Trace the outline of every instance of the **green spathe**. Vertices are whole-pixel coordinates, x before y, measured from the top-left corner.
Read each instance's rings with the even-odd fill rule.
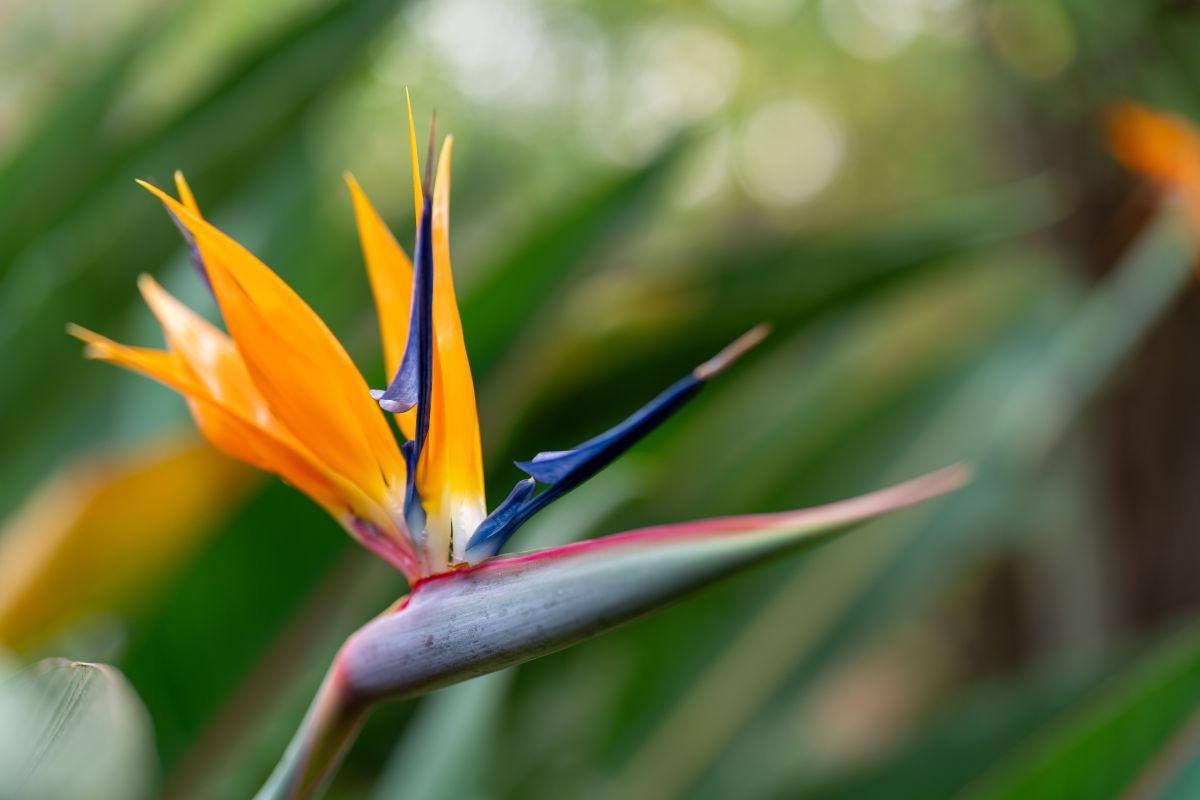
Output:
[[[968,477],[965,467],[953,467],[874,493],[820,507],[791,512],[725,518],[651,528],[532,553],[495,559],[473,568],[444,573],[417,583],[412,593],[396,607],[364,626],[345,643],[293,742],[259,798],[311,797],[331,774],[371,707],[378,702],[413,696],[557,651],[664,607],[723,578],[779,554],[815,545],[859,522],[939,496],[962,486]]]

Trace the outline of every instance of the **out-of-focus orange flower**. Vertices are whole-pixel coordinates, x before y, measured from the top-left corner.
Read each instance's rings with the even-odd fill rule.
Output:
[[[1192,222],[1200,229],[1200,131],[1189,121],[1179,116],[1132,103],[1126,103],[1115,108],[1109,116],[1107,127],[1109,146],[1114,155],[1124,166],[1148,179],[1161,189],[1178,197]]]
[[[190,437],[156,442],[126,454],[88,457],[72,464],[42,487],[0,530],[0,647],[19,651],[33,647],[66,626],[122,605],[179,563],[207,531],[239,501],[253,481],[248,469],[218,454],[207,445]]]

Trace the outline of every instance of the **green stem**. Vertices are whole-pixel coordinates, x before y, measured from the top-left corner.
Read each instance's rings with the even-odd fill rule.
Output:
[[[316,796],[323,790],[355,738],[370,708],[370,704],[357,699],[347,689],[338,658],[331,667],[291,742],[269,779],[254,800],[299,800]]]

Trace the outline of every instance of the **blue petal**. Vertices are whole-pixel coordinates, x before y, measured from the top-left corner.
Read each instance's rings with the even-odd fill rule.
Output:
[[[415,548],[420,549],[423,543],[426,530],[426,514],[415,486],[415,481],[414,477],[417,469],[417,461],[419,456],[415,441],[404,442],[401,447],[401,451],[406,463],[407,469],[406,487],[403,506],[404,518],[412,541]]]
[[[395,413],[417,407],[417,418],[413,440],[405,443],[402,448],[407,467],[404,507],[405,521],[414,545],[419,549],[425,536],[427,518],[415,485],[415,480],[422,451],[429,432],[433,366],[433,336],[432,313],[433,289],[433,261],[431,241],[432,198],[426,193],[414,250],[414,275],[409,330],[405,353],[393,381],[385,391],[372,390],[370,394],[384,410]]]
[[[692,373],[674,384],[617,426],[569,450],[540,452],[530,461],[516,462],[516,466],[539,482],[545,484],[560,484],[566,482],[576,485],[605,467],[661,423],[699,391],[703,382]]]
[[[617,426],[571,450],[540,453],[531,461],[516,464],[532,478],[518,483],[506,501],[484,520],[468,542],[467,557],[472,563],[498,553],[511,536],[535,513],[590,478],[635,444],[696,394],[705,383],[693,373],[680,380]],[[539,494],[532,496],[536,480],[550,485]]]
[[[433,263],[431,241],[432,200],[427,196],[424,203],[414,251],[414,281],[407,343],[402,361],[390,385],[376,400],[384,410],[395,413],[407,411],[415,406],[419,407],[416,439],[419,452],[428,429],[428,409],[432,380],[432,325]]]
[[[537,485],[533,479],[526,479],[518,482],[508,496],[478,527],[470,540],[466,549],[467,560],[474,562],[497,554],[515,530],[514,521],[518,525],[528,517],[523,512]]]
[[[540,452],[530,461],[516,462],[516,466],[536,481],[547,485],[545,491],[533,496],[533,482],[528,480],[518,483],[506,501],[484,520],[469,541],[466,550],[468,559],[472,563],[497,553],[514,533],[535,513],[587,480],[633,446],[696,395],[707,382],[718,375],[766,336],[770,329],[765,325],[759,325],[739,338],[664,391],[617,426],[569,450]]]

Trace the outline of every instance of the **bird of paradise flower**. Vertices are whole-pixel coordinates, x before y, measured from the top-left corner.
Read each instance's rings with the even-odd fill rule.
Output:
[[[416,240],[411,262],[352,176],[347,178],[379,319],[386,367],[394,378],[384,390],[370,390],[344,348],[311,308],[268,267],[205,219],[185,179],[176,173],[178,199],[147,183],[182,233],[195,268],[218,302],[228,333],[222,332],[143,275],[138,287],[166,333],[166,351],[126,346],[74,325],[68,330],[86,343],[86,355],[148,375],[185,396],[197,427],[213,445],[229,455],[276,474],[317,502],[360,543],[406,575],[412,592],[347,640],[279,766],[259,797],[309,797],[327,782],[369,710],[382,700],[407,697],[547,654],[652,612],[729,574],[784,551],[795,550],[860,521],[948,492],[965,482],[965,469],[954,467],[868,495],[806,510],[705,520],[640,530],[521,555],[496,557],[512,535],[535,513],[593,476],[662,422],[767,334],[760,325],[684,376],[614,428],[568,450],[543,452],[516,465],[527,475],[490,514],[486,508],[476,399],[451,274],[449,250],[449,208],[452,137],[445,138],[433,177],[434,135],[422,179],[409,106]],[[404,441],[398,444],[380,409],[393,414]]]

